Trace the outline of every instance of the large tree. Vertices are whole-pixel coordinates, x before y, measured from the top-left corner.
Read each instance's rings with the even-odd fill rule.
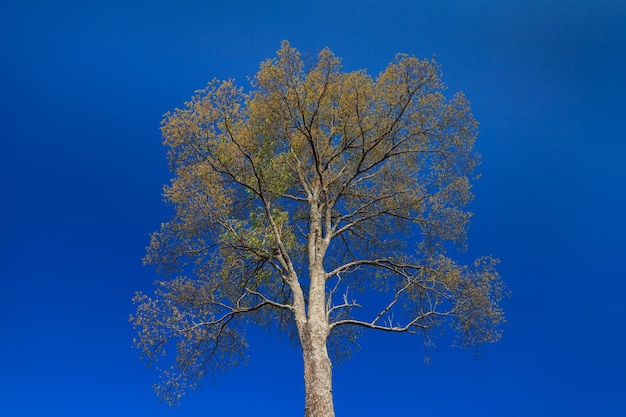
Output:
[[[163,116],[162,132],[174,178],[165,191],[165,198],[175,206],[175,216],[153,235],[145,260],[165,276],[152,296],[136,294],[137,312],[131,319],[139,332],[135,344],[150,362],[162,356],[167,345],[175,345],[175,355],[156,392],[167,402],[176,403],[186,389],[195,389],[205,376],[242,361],[246,348],[245,327],[252,324],[278,329],[294,338],[304,355],[305,417],[334,416],[331,378],[333,350],[347,352],[360,330],[426,334],[434,327],[447,322],[457,332],[459,345],[469,346],[498,340],[503,313],[498,303],[504,293],[492,258],[486,256],[465,267],[446,257],[446,249],[464,246],[470,213],[464,208],[472,197],[469,184],[479,157],[474,149],[477,127],[464,94],[446,98],[438,64],[400,54],[374,79],[364,71],[342,72],[340,59],[324,48],[315,59],[306,60],[285,41],[275,58],[263,62],[247,93],[231,81],[212,81],[181,108]]]

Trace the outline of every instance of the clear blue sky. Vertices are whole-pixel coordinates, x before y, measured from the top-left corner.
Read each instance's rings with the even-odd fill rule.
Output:
[[[157,402],[151,388],[156,374],[141,363],[131,345],[133,331],[127,322],[134,290],[151,291],[155,271],[140,264],[149,235],[170,214],[159,193],[169,177],[159,131],[160,115],[180,105],[213,77],[235,77],[244,85],[263,59],[273,56],[284,38],[301,50],[314,53],[327,45],[344,60],[346,70],[365,69],[376,75],[399,51],[425,58],[437,56],[450,92],[465,91],[481,124],[478,147],[483,156],[482,179],[476,183],[468,257],[491,254],[502,259],[501,273],[514,295],[504,303],[508,318],[502,342],[485,348],[481,357],[448,347],[446,335],[438,339],[431,366],[425,366],[420,338],[368,334],[354,358],[333,371],[337,416],[626,416],[626,356],[624,352],[626,273],[626,178],[623,159],[626,152],[626,2],[615,0],[450,1],[445,0],[313,1],[51,1],[3,0],[0,13],[0,416],[167,416],[250,415],[299,416],[304,411],[301,355],[286,342],[252,329],[249,366],[236,369],[185,398],[180,407],[171,410]]]

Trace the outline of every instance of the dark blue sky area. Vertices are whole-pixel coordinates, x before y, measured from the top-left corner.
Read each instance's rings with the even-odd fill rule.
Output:
[[[216,1],[121,1],[93,2],[6,0],[0,5],[0,335],[0,416],[114,416],[303,415],[302,358],[287,342],[252,328],[249,364],[208,382],[173,410],[157,403],[150,386],[156,377],[131,348],[133,331],[126,319],[134,309],[130,300],[135,290],[151,291],[155,271],[140,264],[149,234],[170,216],[159,193],[169,177],[159,131],[160,115],[180,105],[213,78],[235,77],[243,86],[264,59],[273,56],[283,38],[302,51],[313,53],[328,45],[343,60],[346,71],[362,68],[376,75],[399,52],[439,60],[450,92],[465,91],[481,124],[478,147],[484,158],[476,188],[467,259],[490,253],[502,260],[500,271],[514,296],[504,303],[508,318],[502,342],[484,348],[481,357],[449,347],[448,336],[437,337],[431,366],[423,365],[422,339],[367,333],[355,358],[334,369],[337,416],[626,416],[626,364],[623,335],[625,329],[626,181],[623,161],[626,150],[626,2],[616,0],[560,1]]]

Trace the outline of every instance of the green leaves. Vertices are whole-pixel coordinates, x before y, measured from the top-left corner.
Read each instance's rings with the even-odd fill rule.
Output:
[[[139,330],[135,344],[149,361],[158,358],[169,343],[177,353],[172,367],[163,371],[163,383],[158,385],[158,393],[169,402],[176,402],[185,389],[194,389],[206,374],[242,362],[246,345],[242,330],[248,322],[276,328],[297,339],[308,320],[315,320],[339,352],[347,353],[359,329],[405,332],[426,331],[446,321],[458,332],[460,346],[497,341],[504,315],[498,303],[506,294],[491,258],[481,258],[472,266],[459,265],[444,255],[450,242],[463,249],[471,214],[465,209],[472,196],[470,183],[480,159],[474,148],[478,128],[465,95],[458,93],[447,99],[438,63],[400,54],[375,79],[363,71],[343,72],[340,59],[324,48],[311,63],[284,41],[275,58],[263,62],[247,93],[232,80],[213,80],[180,108],[164,115],[161,129],[174,177],[164,192],[165,199],[176,208],[174,217],[153,234],[145,260],[170,280],[160,283],[154,297],[136,295],[137,313],[131,320]],[[359,313],[361,306],[347,297],[354,289],[389,297],[369,320]]]

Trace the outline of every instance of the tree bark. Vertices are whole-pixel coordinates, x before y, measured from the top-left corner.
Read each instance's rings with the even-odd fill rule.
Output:
[[[327,335],[327,330],[323,324],[309,321],[303,330],[302,339],[302,345],[304,365],[305,397],[305,417],[334,417],[334,408],[332,392],[332,366],[328,354],[326,345]]]
[[[308,309],[305,321],[300,322],[299,330],[303,353],[305,390],[305,417],[335,417],[332,391],[332,366],[327,349],[327,342],[329,331],[328,318],[326,308],[326,275],[323,265],[324,256],[329,242],[324,238],[322,228],[322,213],[319,203],[319,189],[314,187],[309,201],[310,205],[310,226],[308,240],[308,251],[310,284],[308,298]]]

